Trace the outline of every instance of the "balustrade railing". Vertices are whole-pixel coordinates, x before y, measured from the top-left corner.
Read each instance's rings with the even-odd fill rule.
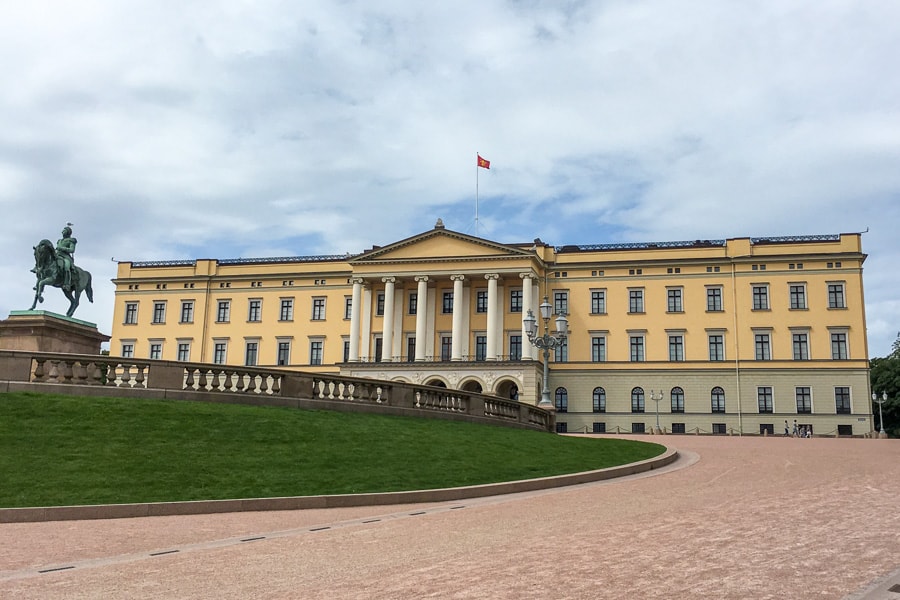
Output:
[[[425,413],[448,413],[502,423],[552,431],[555,425],[552,413],[534,406],[485,394],[402,382],[343,376],[339,374],[308,373],[279,369],[171,361],[147,360],[109,356],[82,355],[1,350],[0,355],[0,382],[19,382],[33,384],[61,384],[115,388],[125,393],[129,390],[139,390],[184,393],[177,397],[202,399],[205,394],[221,393],[261,397],[293,398],[342,403],[365,403]]]

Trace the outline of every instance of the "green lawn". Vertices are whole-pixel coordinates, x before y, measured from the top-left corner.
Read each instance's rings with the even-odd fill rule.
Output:
[[[20,393],[0,394],[0,507],[146,502],[355,493],[439,488],[531,478],[590,470],[647,459],[665,451],[661,445],[608,438],[572,438],[545,433],[438,420],[206,403],[96,398]]]

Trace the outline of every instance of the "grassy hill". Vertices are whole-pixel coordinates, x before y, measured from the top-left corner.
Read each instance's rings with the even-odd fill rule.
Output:
[[[538,432],[438,420],[250,406],[150,400],[92,398],[26,393],[0,393],[0,507],[146,502],[379,492],[461,486],[563,474],[601,468],[647,459],[665,451],[661,445],[608,438],[573,438]]]

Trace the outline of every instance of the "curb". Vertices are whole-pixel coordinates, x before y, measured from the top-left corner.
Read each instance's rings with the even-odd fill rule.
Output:
[[[13,508],[0,508],[0,523],[14,523],[125,518],[209,514],[256,511],[318,509],[453,501],[470,498],[509,494],[582,484],[638,474],[666,466],[678,459],[678,451],[668,447],[662,455],[639,462],[591,471],[548,477],[462,487],[378,493],[239,499],[125,504]]]

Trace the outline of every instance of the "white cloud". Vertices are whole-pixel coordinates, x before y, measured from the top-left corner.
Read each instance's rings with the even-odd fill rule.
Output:
[[[895,207],[900,185],[900,80],[893,76],[900,49],[900,5],[884,2],[769,0],[751,3],[698,0],[680,4],[655,0],[590,2],[486,1],[433,5],[402,2],[82,2],[70,5],[39,0],[0,9],[0,128],[0,204],[6,225],[0,244],[6,288],[0,299],[0,313],[30,305],[30,246],[73,220],[80,241],[76,261],[95,267],[95,280],[114,277],[113,257],[123,260],[356,252],[428,229],[440,215],[453,230],[473,231],[476,151],[493,161],[491,171],[479,172],[479,233],[505,242],[540,238],[556,244],[824,233],[872,229],[864,238],[870,354],[885,355],[900,325],[892,267],[900,257],[893,236],[900,221]],[[95,305],[80,308],[78,315],[103,325],[111,322],[112,284],[105,284]]]

